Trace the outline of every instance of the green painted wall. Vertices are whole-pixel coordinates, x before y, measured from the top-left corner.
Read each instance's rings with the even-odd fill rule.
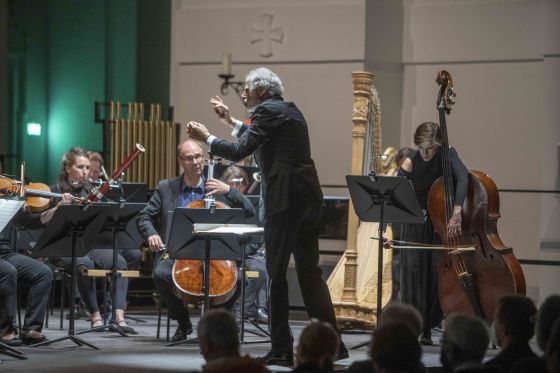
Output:
[[[94,101],[116,101],[127,103],[133,101],[158,102],[167,107],[169,100],[170,0],[158,1],[134,0],[53,0],[46,2],[42,0],[10,0],[10,6],[17,11],[10,15],[17,21],[17,27],[10,23],[8,34],[9,39],[24,47],[22,51],[9,61],[13,69],[9,72],[15,82],[9,94],[17,97],[10,117],[15,118],[8,128],[16,134],[12,148],[18,157],[18,162],[26,159],[29,176],[34,180],[52,184],[57,178],[62,154],[71,146],[81,146],[88,149],[102,151],[102,125],[94,122]],[[42,135],[38,137],[26,136],[26,124],[30,121],[42,123]],[[0,136],[7,136],[9,131],[0,129]]]
[[[168,107],[169,103],[170,87],[169,83],[170,79],[170,60],[171,16],[171,0],[165,0],[155,1],[151,0],[138,0],[138,40],[142,42],[138,42],[137,99],[141,102],[148,103],[158,103],[162,104],[162,109]]]
[[[106,61],[106,78],[105,97],[109,100],[116,100],[126,103],[135,101],[137,85],[136,79],[137,63],[137,0],[119,0],[117,1],[109,1],[106,14],[107,26]]]
[[[61,157],[66,150],[74,146],[79,146],[89,149],[97,149],[101,147],[101,127],[94,123],[93,110],[93,101],[105,99],[105,11],[104,2],[65,0],[53,0],[49,3],[48,16],[49,27],[48,70],[48,133],[47,174],[52,178],[59,168]]]
[[[21,64],[20,87],[22,99],[19,106],[19,113],[14,124],[18,130],[18,153],[22,159],[26,161],[27,175],[36,181],[47,182],[52,181],[45,179],[48,164],[47,153],[48,96],[48,56],[47,52],[48,44],[48,20],[46,16],[48,8],[46,2],[34,0],[13,2],[18,5],[17,13],[21,26],[23,37],[23,49],[19,60]],[[42,136],[27,136],[26,127],[27,122],[36,122],[42,125]]]

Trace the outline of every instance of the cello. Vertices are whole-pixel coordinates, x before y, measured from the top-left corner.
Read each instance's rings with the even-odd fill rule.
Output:
[[[174,292],[176,296],[184,302],[193,304],[202,303],[204,300],[204,260],[182,260],[175,260],[172,270],[172,277],[174,285]],[[220,305],[225,303],[232,298],[235,292],[237,283],[237,267],[235,261],[231,260],[210,260],[210,269],[209,273],[210,281],[209,293],[211,305]],[[214,196],[208,196],[203,199],[193,201],[188,204],[187,208],[205,208],[209,209],[222,208],[230,208],[227,204],[215,200]],[[213,179],[215,161],[212,154],[209,154],[208,167],[208,179]]]
[[[498,234],[496,221],[500,218],[499,205],[499,195],[494,181],[482,171],[469,170],[467,195],[462,207],[462,234],[458,239],[450,240],[447,235],[447,223],[452,216],[454,196],[451,164],[449,154],[449,145],[447,133],[446,114],[450,114],[451,108],[455,101],[452,76],[446,71],[439,71],[436,81],[440,87],[437,104],[443,141],[441,146],[443,175],[432,184],[428,196],[428,208],[435,230],[440,236],[445,247],[439,267],[438,278],[438,293],[441,306],[446,315],[457,311],[476,315],[491,323],[495,307],[499,298],[508,294],[525,294],[526,289],[524,276],[520,265],[513,253],[512,248],[505,246]],[[471,251],[456,250],[461,245],[472,245],[476,249]]]

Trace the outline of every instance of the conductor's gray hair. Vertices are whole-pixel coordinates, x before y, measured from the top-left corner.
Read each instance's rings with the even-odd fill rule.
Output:
[[[282,81],[280,79],[275,73],[268,69],[263,67],[259,67],[248,72],[245,78],[245,81],[249,88],[251,92],[262,91],[266,92],[270,96],[282,96],[284,92]]]

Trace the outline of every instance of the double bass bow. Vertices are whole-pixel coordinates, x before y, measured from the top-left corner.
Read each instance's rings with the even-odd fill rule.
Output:
[[[443,252],[438,275],[438,293],[442,309],[445,313],[462,312],[477,315],[490,323],[499,297],[509,294],[525,294],[525,279],[520,265],[513,253],[512,248],[505,246],[498,234],[497,221],[500,217],[497,187],[491,178],[483,171],[469,170],[467,195],[462,207],[462,235],[456,239],[448,239],[447,224],[452,215],[454,196],[452,172],[450,159],[446,120],[446,114],[450,114],[451,108],[455,101],[452,76],[446,71],[439,71],[436,81],[440,87],[437,104],[443,141],[441,146],[443,175],[431,186],[428,197],[428,209],[434,226],[448,250]],[[453,249],[465,245],[474,246],[475,250],[465,251]]]

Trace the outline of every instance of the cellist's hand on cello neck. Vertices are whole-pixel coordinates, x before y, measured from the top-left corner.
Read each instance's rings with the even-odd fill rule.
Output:
[[[462,217],[461,212],[462,210],[461,206],[455,205],[454,207],[453,214],[447,225],[447,233],[449,241],[453,241],[457,239],[462,234],[461,225],[462,221]]]
[[[215,179],[208,179],[205,184],[205,188],[208,192],[207,191],[206,196],[210,196],[215,194],[219,194],[223,195],[229,192],[231,187],[227,184],[219,180]]]

